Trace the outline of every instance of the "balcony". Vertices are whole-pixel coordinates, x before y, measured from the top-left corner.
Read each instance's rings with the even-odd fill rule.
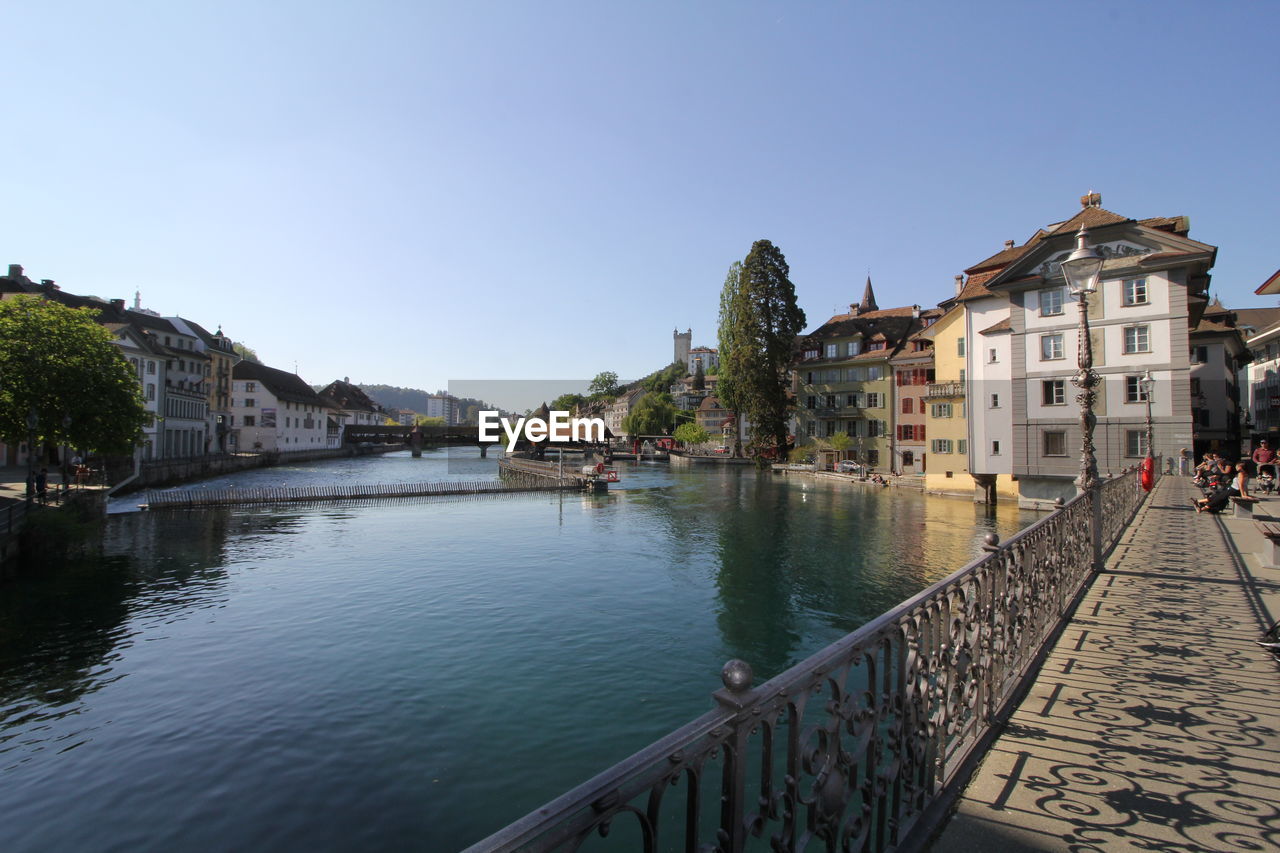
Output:
[[[965,383],[957,381],[939,382],[927,383],[926,387],[925,398],[927,399],[965,397]]]

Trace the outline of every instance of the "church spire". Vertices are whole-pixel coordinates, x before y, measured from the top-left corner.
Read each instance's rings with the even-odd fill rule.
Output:
[[[864,292],[862,299],[858,306],[858,313],[861,314],[871,311],[879,310],[875,298],[870,275],[868,275]]]

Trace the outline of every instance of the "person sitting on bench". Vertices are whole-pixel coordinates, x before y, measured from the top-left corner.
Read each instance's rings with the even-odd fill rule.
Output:
[[[1228,462],[1223,461],[1221,465],[1223,477],[1219,479],[1217,484],[1208,490],[1205,498],[1193,500],[1193,504],[1198,512],[1206,512],[1217,513],[1226,507],[1232,497],[1238,496],[1235,486],[1237,481],[1233,481],[1234,467]]]

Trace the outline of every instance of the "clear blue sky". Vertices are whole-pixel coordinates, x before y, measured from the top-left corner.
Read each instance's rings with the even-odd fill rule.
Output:
[[[693,327],[695,344],[714,345],[719,291],[728,265],[765,237],[784,251],[811,328],[860,295],[869,269],[882,307],[945,299],[957,272],[1045,224],[1072,216],[1084,191],[1101,191],[1104,207],[1131,217],[1189,214],[1193,237],[1220,246],[1212,289],[1235,308],[1274,304],[1252,293],[1280,264],[1276,233],[1280,3],[882,3],[360,2],[53,2],[4,10],[2,263],[22,263],[33,278],[53,278],[71,292],[132,299],[164,314],[179,313],[255,347],[265,361],[320,384],[338,378],[434,389],[456,379],[588,377],[605,368],[633,378],[670,361],[672,327]]]

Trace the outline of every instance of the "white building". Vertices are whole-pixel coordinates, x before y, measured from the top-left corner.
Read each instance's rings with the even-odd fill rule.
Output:
[[[1103,476],[1139,462],[1147,453],[1145,424],[1146,402],[1139,383],[1148,370],[1156,382],[1152,406],[1156,453],[1175,453],[1192,441],[1190,387],[1189,331],[1200,319],[1217,248],[1188,238],[1189,222],[1185,217],[1132,220],[1101,208],[1101,196],[1093,192],[1081,199],[1082,209],[1070,219],[1041,228],[1021,247],[1006,242],[1005,249],[970,270],[971,282],[981,272],[980,286],[1007,303],[1007,324],[982,325],[995,316],[990,314],[970,325],[981,341],[971,339],[967,364],[974,393],[969,410],[975,440],[970,445],[974,473],[993,467],[995,456],[1009,454],[1020,505],[1047,508],[1055,498],[1072,496],[1080,465],[1079,391],[1070,381],[1077,371],[1079,303],[1066,289],[1059,262],[1074,249],[1078,230],[1085,227],[1087,244],[1104,258],[1097,291],[1088,298],[1093,367],[1102,380],[1096,391],[1094,442],[1099,470]],[[1007,420],[1012,426],[1011,447],[998,434]],[[1002,389],[987,382],[1009,382],[1008,402]],[[1008,373],[1000,364],[1008,359]]]
[[[317,392],[295,374],[246,360],[236,364],[233,370],[232,401],[232,426],[235,450],[242,452],[265,451],[285,452],[326,448],[333,444],[329,427],[330,410]]]

